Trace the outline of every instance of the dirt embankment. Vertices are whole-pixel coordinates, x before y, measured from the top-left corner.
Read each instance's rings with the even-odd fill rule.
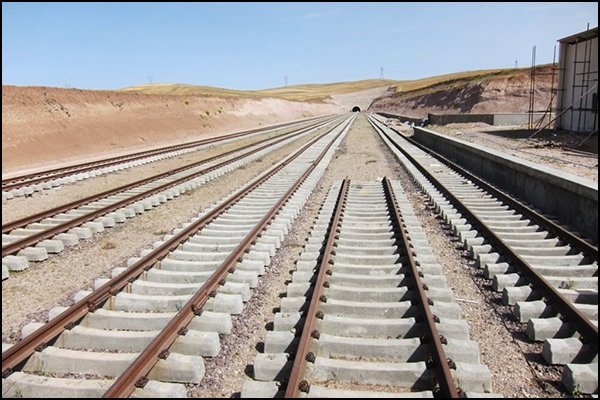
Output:
[[[401,92],[390,89],[381,97],[375,100],[369,110],[373,112],[387,112],[419,118],[427,117],[427,113],[445,114],[450,113],[484,113],[527,112],[529,108],[530,76],[530,69],[522,69],[449,80],[416,90]],[[550,64],[536,68],[535,91],[535,111],[543,111],[547,109],[550,102],[552,81],[551,68]]]
[[[103,157],[175,143],[186,142],[212,136],[316,116],[324,115],[346,111],[340,103],[303,103],[271,98],[257,99],[229,97],[225,98],[196,95],[184,96],[158,95],[57,88],[2,86],[2,174],[29,169],[35,169]]]

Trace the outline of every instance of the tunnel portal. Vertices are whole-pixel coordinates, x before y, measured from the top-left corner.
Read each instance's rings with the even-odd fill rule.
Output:
[[[352,112],[361,112],[361,110],[359,106],[355,106],[352,108]]]

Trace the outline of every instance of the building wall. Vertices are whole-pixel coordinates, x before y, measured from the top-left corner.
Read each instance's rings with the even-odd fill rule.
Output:
[[[561,42],[559,49],[559,63],[560,71],[558,84],[559,89],[557,102],[558,114],[574,104],[573,109],[564,113],[557,122],[559,128],[575,132],[590,132],[598,129],[598,115],[592,111],[581,111],[577,109],[584,108],[591,109],[593,95],[598,93],[597,87],[581,100],[578,100],[586,91],[598,83],[598,37],[589,40],[571,44]],[[583,78],[587,76],[580,74],[574,76],[574,72],[579,73],[590,70],[588,88],[572,86],[575,78],[575,85],[585,85]],[[591,61],[590,64],[582,63],[586,59]],[[588,47],[586,52],[586,41]]]

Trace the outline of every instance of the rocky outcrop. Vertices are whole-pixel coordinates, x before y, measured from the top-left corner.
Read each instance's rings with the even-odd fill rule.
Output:
[[[449,80],[415,90],[409,91],[402,91],[392,90],[375,100],[368,110],[374,112],[387,112],[419,118],[425,117],[429,113],[484,113],[527,112],[529,109],[530,69],[518,69]],[[547,65],[536,68],[535,100],[534,111],[543,111],[547,109],[550,102],[552,81],[551,66]]]

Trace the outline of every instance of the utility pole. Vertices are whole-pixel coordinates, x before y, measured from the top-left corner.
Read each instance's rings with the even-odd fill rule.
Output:
[[[518,66],[518,60],[515,60],[515,68],[519,67]]]
[[[153,83],[153,77],[152,75],[148,75],[147,77],[148,79],[148,83],[151,84]]]
[[[384,69],[382,66],[380,69],[380,79],[384,79]]]
[[[288,85],[288,77],[286,76],[284,76],[284,86],[287,87]]]
[[[528,129],[533,129],[534,121],[534,117],[533,112],[534,114],[535,98],[535,86],[536,64],[536,46],[534,45],[532,49],[532,63],[530,73],[530,81],[529,104],[529,108],[528,115],[529,113],[528,125]]]

